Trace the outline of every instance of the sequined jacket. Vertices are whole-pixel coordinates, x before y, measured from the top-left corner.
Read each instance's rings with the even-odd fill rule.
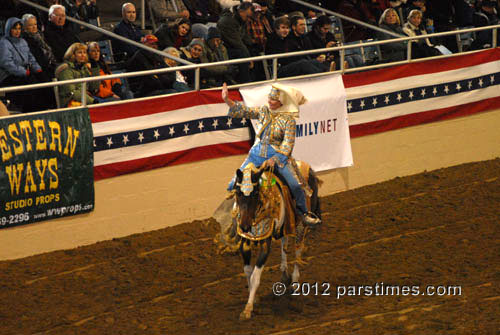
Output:
[[[261,144],[260,156],[267,158],[267,145],[271,145],[278,154],[279,163],[284,164],[291,156],[295,142],[296,126],[296,122],[292,115],[284,113],[280,113],[279,109],[275,111],[271,111],[268,106],[254,107],[248,107],[239,102],[229,109],[228,116],[236,118],[258,119],[259,123],[255,137],[261,139],[253,145]]]

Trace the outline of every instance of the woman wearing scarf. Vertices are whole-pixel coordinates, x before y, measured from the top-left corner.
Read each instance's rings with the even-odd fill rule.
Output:
[[[402,29],[406,35],[411,37],[421,35],[426,35],[427,33],[425,29],[422,24],[423,15],[421,11],[417,9],[413,9],[408,16],[408,21],[404,24]],[[437,56],[441,54],[434,46],[428,38],[423,39],[413,40],[412,49],[412,58],[423,58],[428,57]]]
[[[37,19],[33,14],[25,14],[22,18],[23,29],[22,36],[28,44],[30,50],[41,67],[46,74],[50,74],[52,76],[57,66],[57,62],[53,52],[50,46],[48,45],[43,36],[38,30]]]
[[[305,223],[311,225],[317,224],[321,221],[307,210],[305,192],[310,191],[306,184],[300,181],[300,174],[297,170],[295,161],[291,154],[295,143],[296,120],[299,116],[299,106],[307,101],[301,92],[295,88],[276,83],[274,83],[268,96],[268,104],[260,107],[250,108],[239,102],[235,102],[228,97],[227,83],[223,83],[222,98],[230,108],[227,116],[235,118],[258,119],[258,125],[256,131],[256,140],[240,169],[252,163],[257,167],[274,167],[285,179],[295,199],[298,212],[302,215]],[[228,190],[233,190],[235,182],[235,177],[229,184]]]
[[[40,82],[42,69],[31,52],[27,42],[21,37],[22,25],[20,18],[11,17],[7,21],[5,27],[5,35],[0,41],[0,84],[2,87],[34,84]],[[47,108],[47,102],[44,96],[46,90],[24,90],[6,94],[7,97],[13,100],[15,104],[21,106],[23,113],[38,111]]]
[[[56,77],[59,81],[91,77],[90,66],[88,62],[87,46],[81,43],[73,43],[67,50],[64,56],[64,62],[56,70]],[[82,98],[82,83],[59,86],[59,95],[61,107],[70,107],[79,106]],[[87,82],[86,102],[90,104],[97,102],[92,95],[96,94],[99,89],[99,81]]]

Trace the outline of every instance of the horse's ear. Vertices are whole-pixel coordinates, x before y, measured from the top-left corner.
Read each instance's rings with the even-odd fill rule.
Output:
[[[254,183],[258,182],[261,177],[261,176],[264,171],[265,170],[261,170],[257,173],[252,175],[252,182]]]
[[[241,182],[243,178],[243,172],[239,169],[237,169],[236,172],[236,178],[237,176],[236,180],[239,182]]]

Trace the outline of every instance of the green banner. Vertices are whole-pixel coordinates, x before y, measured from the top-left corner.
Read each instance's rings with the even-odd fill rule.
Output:
[[[9,227],[93,211],[94,205],[93,150],[93,132],[88,110],[84,108],[70,111],[27,114],[14,117],[0,118],[0,228]]]

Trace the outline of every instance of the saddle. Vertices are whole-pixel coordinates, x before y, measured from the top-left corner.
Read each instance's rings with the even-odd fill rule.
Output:
[[[221,229],[220,233],[216,234],[214,241],[218,247],[220,253],[237,251],[242,237],[255,241],[263,240],[274,234],[273,238],[279,238],[281,234],[288,236],[293,236],[297,234],[297,220],[301,220],[295,215],[295,202],[286,183],[273,173],[269,172],[265,172],[267,175],[265,182],[270,183],[272,187],[268,187],[265,192],[260,192],[261,200],[268,203],[268,207],[264,206],[257,215],[263,217],[268,216],[269,220],[260,220],[260,226],[257,219],[249,235],[239,231],[237,222],[238,210],[232,193],[221,203],[214,213],[213,218],[220,225]],[[310,165],[304,162],[298,161],[294,165],[294,171],[299,173],[300,182],[308,186],[309,179]],[[306,191],[306,204],[309,210],[311,209],[311,193]],[[283,197],[283,213],[281,214],[281,194]],[[282,220],[281,215],[285,216],[289,220]]]

